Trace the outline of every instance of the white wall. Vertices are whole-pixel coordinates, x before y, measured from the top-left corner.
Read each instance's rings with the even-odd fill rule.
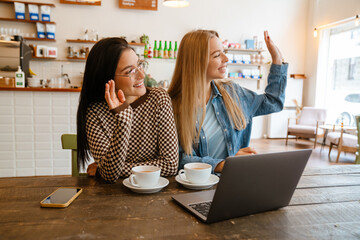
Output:
[[[325,25],[331,23],[336,22],[340,20],[355,16],[356,14],[360,14],[360,0],[310,0],[308,13],[309,13],[308,21],[306,31],[306,38],[307,42],[306,44],[305,67],[305,71],[307,78],[304,82],[304,99],[303,104],[306,106],[314,106],[315,104],[316,83],[317,77],[318,50],[319,48],[319,33],[317,38],[313,38],[313,29],[317,26]]]
[[[134,40],[139,41],[139,37],[144,33],[149,35],[152,43],[156,40],[165,40],[180,41],[185,33],[196,28],[204,28],[217,30],[222,38],[234,42],[241,42],[256,35],[261,39],[264,30],[269,30],[271,36],[281,49],[286,59],[290,64],[289,73],[304,73],[305,39],[307,31],[306,24],[308,5],[308,0],[278,0],[274,1],[262,0],[228,0],[224,1],[212,0],[190,0],[190,7],[181,9],[173,9],[162,6],[162,0],[158,1],[158,11],[151,11],[120,9],[118,5],[118,0],[102,0],[102,6],[89,6],[60,4],[58,0],[38,0],[37,2],[55,3],[56,7],[52,9],[51,20],[56,22],[56,43],[38,42],[33,43],[57,46],[59,50],[59,58],[63,60],[66,56],[67,39],[74,39],[82,37],[84,28],[94,29],[98,31],[101,37],[116,36],[127,36],[127,40]],[[1,25],[19,28],[25,33],[36,33],[35,24],[1,21]],[[13,17],[13,11],[12,4],[1,3],[0,16],[5,17]]]

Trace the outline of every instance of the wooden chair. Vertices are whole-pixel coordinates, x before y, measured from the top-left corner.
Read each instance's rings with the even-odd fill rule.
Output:
[[[358,141],[359,137],[355,135],[344,133],[344,129],[342,127],[340,132],[335,132],[335,131],[328,133],[327,138],[330,142],[329,153],[328,155],[330,156],[331,151],[333,147],[333,146],[337,146],[338,152],[336,160],[336,163],[338,163],[341,152],[347,152],[354,153],[359,152],[359,145]],[[356,159],[354,163],[358,163],[358,159]],[[358,136],[359,134],[359,129],[357,134]]]
[[[299,118],[296,118],[296,124],[290,124],[291,117],[288,120],[287,133],[286,142],[286,146],[288,143],[288,139],[289,135],[296,136],[296,140],[299,138],[315,138],[314,144],[314,148],[316,148],[317,140],[319,138],[324,137],[325,131],[318,126],[325,124],[326,114],[326,109],[317,108],[311,107],[303,107],[300,114]]]
[[[75,134],[64,134],[61,136],[62,148],[65,149],[70,149],[72,150],[72,154],[71,158],[72,162],[72,176],[85,176],[88,174],[84,173],[79,173],[77,159],[77,135]]]

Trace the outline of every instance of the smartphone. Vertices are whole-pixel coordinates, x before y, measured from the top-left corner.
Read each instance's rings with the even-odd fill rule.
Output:
[[[71,202],[77,198],[81,193],[82,192],[82,188],[74,187],[60,187],[40,202],[40,206],[43,207],[47,207],[64,208],[69,206]]]

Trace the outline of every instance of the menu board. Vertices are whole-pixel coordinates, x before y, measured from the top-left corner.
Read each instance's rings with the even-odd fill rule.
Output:
[[[157,11],[158,0],[119,0],[119,6],[120,8],[131,9],[146,10],[150,10]]]

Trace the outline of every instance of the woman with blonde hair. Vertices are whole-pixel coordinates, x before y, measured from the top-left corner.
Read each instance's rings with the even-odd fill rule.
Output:
[[[180,162],[179,167],[183,168],[184,164],[191,162],[204,162],[212,165],[215,172],[221,172],[226,157],[235,155],[256,154],[255,150],[249,147],[250,137],[253,117],[281,111],[284,103],[288,64],[282,62],[282,55],[265,30],[264,35],[265,41],[272,58],[272,63],[268,77],[268,83],[264,94],[259,94],[225,80],[228,59],[225,54],[222,43],[216,31],[198,30],[187,33],[181,41],[173,77],[168,91],[172,100],[179,141]]]

